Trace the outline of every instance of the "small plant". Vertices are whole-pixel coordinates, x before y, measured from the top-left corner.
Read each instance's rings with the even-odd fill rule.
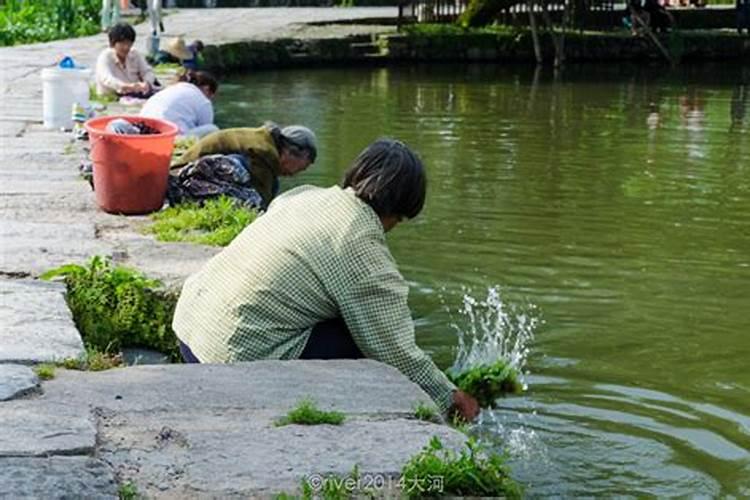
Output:
[[[108,258],[96,256],[85,266],[69,264],[42,274],[42,280],[63,276],[67,287],[66,299],[88,352],[86,361],[90,369],[112,366],[112,355],[117,355],[123,346],[141,346],[154,349],[167,355],[174,361],[179,361],[180,357],[176,336],[170,327],[176,299],[170,296],[161,297],[155,290],[161,285],[159,281],[150,279],[133,270],[118,266],[112,266]],[[111,355],[108,362],[98,354]]]
[[[42,380],[49,380],[55,378],[55,365],[50,363],[44,363],[34,367],[34,371],[38,377]]]
[[[156,235],[157,239],[161,241],[185,241],[195,243],[218,246],[226,246],[248,225],[258,216],[256,211],[237,205],[231,198],[223,196],[218,198],[205,201],[202,207],[194,203],[188,203],[168,208],[151,216],[155,223],[145,230]]]
[[[520,394],[523,390],[523,386],[519,381],[517,371],[503,360],[499,360],[491,365],[483,365],[474,367],[460,373],[447,372],[448,377],[458,388],[476,398],[482,408],[493,407],[498,398],[507,394]]]
[[[414,411],[414,415],[416,419],[426,421],[435,421],[437,418],[437,414],[433,408],[429,406],[422,402],[419,402],[415,407]]]
[[[323,411],[317,408],[312,400],[306,399],[301,402],[284,417],[283,417],[276,422],[276,426],[282,426],[291,424],[306,425],[318,425],[325,424],[338,425],[342,424],[345,419],[344,414],[336,411]]]
[[[137,489],[136,485],[131,482],[125,482],[120,484],[118,488],[118,494],[119,500],[137,500],[142,498]]]
[[[418,454],[411,458],[402,470],[402,476],[399,482],[403,493],[409,498],[441,497],[446,496],[469,496],[521,498],[521,488],[510,476],[503,456],[487,451],[473,439],[468,440],[465,447],[458,453],[451,449],[445,448],[439,438],[433,437],[428,445]]]
[[[79,358],[69,358],[57,363],[57,365],[70,370],[91,371],[101,371],[123,366],[123,362],[122,355],[102,352],[92,348],[87,348],[85,355]]]
[[[449,424],[452,428],[464,434],[468,435],[471,427],[471,424],[460,415],[457,413],[451,417]]]

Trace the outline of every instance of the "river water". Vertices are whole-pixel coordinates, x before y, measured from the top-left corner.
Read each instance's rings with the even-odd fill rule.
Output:
[[[443,366],[451,365],[457,341],[453,323],[465,328],[457,311],[465,294],[481,299],[496,285],[507,304],[534,307],[541,320],[531,348],[527,394],[503,400],[498,411],[484,414],[485,426],[508,445],[514,476],[526,485],[528,496],[698,496],[750,497],[750,119],[747,115],[750,69],[727,65],[673,70],[622,65],[571,67],[560,75],[523,66],[439,66],[341,69],[315,69],[262,72],[232,79],[220,87],[216,118],[221,126],[258,126],[265,120],[306,124],[318,132],[320,158],[308,172],[282,183],[282,190],[301,183],[332,185],[359,151],[379,135],[399,137],[420,152],[428,168],[429,190],[425,211],[416,220],[400,225],[388,236],[392,251],[411,287],[410,301],[417,323],[417,341]]]

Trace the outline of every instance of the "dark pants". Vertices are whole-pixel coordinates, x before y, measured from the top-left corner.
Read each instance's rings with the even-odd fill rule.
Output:
[[[201,363],[198,359],[193,353],[188,346],[181,341],[179,341],[179,346],[180,352],[185,363]]]
[[[316,324],[313,328],[309,339],[299,359],[360,359],[365,357],[355,343],[344,321],[339,317]],[[180,341],[179,346],[182,357],[186,363],[201,363],[187,345]]]
[[[364,358],[364,356],[354,341],[343,319],[336,318],[316,324],[313,328],[309,339],[303,351],[300,356],[300,359],[357,359]]]

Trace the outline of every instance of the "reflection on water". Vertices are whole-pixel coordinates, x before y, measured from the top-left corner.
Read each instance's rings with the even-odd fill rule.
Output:
[[[268,119],[311,126],[321,139],[319,161],[300,177],[285,181],[284,189],[298,183],[333,184],[361,148],[382,134],[399,137],[419,150],[429,168],[429,196],[423,215],[389,233],[390,245],[410,285],[419,343],[444,366],[450,365],[457,345],[451,316],[442,305],[459,306],[466,287],[479,291],[499,282],[509,303],[535,303],[546,323],[538,329],[528,366],[532,374],[525,396],[504,399],[500,409],[484,415],[483,433],[498,432],[511,453],[514,472],[533,496],[625,495],[750,497],[750,185],[750,139],[746,108],[750,69],[733,66],[668,69],[620,66],[569,68],[559,77],[527,67],[449,66],[267,72],[236,79],[220,89],[217,117],[222,126],[255,126]]]

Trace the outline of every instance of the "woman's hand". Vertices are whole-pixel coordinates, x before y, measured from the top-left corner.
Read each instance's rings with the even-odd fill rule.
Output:
[[[473,421],[480,412],[480,408],[476,399],[470,395],[460,390],[456,390],[453,394],[453,406],[452,411],[468,422]]]

